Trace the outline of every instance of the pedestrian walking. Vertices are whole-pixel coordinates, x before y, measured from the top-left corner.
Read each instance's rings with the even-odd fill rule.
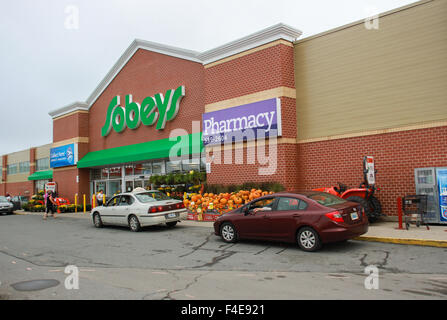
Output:
[[[50,210],[53,217],[54,219],[55,217],[55,208],[56,204],[54,199],[53,197],[53,193],[50,191],[48,191],[46,201],[46,206],[44,215],[43,219],[46,220],[47,218],[47,216],[50,212]]]

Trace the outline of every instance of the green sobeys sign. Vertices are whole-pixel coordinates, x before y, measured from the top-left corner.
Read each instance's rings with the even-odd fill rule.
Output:
[[[185,96],[185,86],[180,86],[176,89],[167,90],[165,96],[161,93],[155,94],[154,97],[146,97],[141,104],[132,100],[131,94],[125,96],[125,109],[120,104],[120,96],[115,96],[110,103],[107,111],[106,122],[101,130],[101,134],[104,138],[110,133],[111,129],[119,133],[125,130],[126,127],[133,130],[138,128],[142,124],[146,126],[153,126],[157,121],[156,129],[161,130],[165,128],[166,122],[175,118],[178,113],[181,99]]]

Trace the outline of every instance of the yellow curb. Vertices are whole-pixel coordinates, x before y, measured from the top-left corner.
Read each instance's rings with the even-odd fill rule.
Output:
[[[443,248],[447,248],[447,241],[443,240],[425,240],[421,239],[399,238],[394,238],[376,237],[360,236],[353,239],[356,240],[365,241],[380,242],[398,244],[404,244],[424,246],[438,247]]]

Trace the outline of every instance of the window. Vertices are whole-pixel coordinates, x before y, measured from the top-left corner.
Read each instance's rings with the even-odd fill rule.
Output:
[[[200,159],[198,158],[194,159],[190,159],[182,160],[182,165],[183,171],[188,172],[192,170],[197,171],[199,171],[200,167]]]
[[[41,171],[50,169],[49,168],[49,158],[41,158],[36,160],[36,171]]]
[[[258,210],[265,211],[271,211],[275,202],[275,198],[267,198],[269,199],[264,199],[256,201],[250,205],[249,210],[252,211],[256,209]]]
[[[308,194],[307,197],[317,202],[322,205],[326,206],[330,206],[344,203],[347,201],[346,200],[330,194],[328,193],[319,192],[312,194]]]
[[[134,175],[134,166],[132,165],[126,165],[125,168],[125,174],[126,176],[130,176]]]
[[[168,161],[166,164],[166,172],[169,173],[177,173],[182,171],[182,165],[180,160],[176,161]]]
[[[7,167],[7,173],[8,175],[17,174],[18,172],[18,164],[9,164]]]
[[[30,162],[28,161],[23,162],[19,163],[19,173],[28,173],[30,170]]]
[[[298,210],[303,210],[307,208],[307,204],[303,201],[296,198],[292,198],[280,197],[278,201],[277,208],[278,211]]]
[[[152,165],[153,170],[153,174],[163,174],[165,172],[164,169],[164,162],[154,162]]]
[[[131,205],[134,201],[132,197],[130,196],[121,196],[119,203],[119,206],[127,206]]]
[[[119,203],[119,197],[121,196],[116,196],[112,198],[107,202],[107,206],[117,206]]]
[[[148,175],[152,174],[152,163],[142,163],[140,164],[136,164],[134,170],[134,175],[138,176],[141,175]]]
[[[201,171],[206,171],[206,157],[202,157],[201,159],[200,166]]]

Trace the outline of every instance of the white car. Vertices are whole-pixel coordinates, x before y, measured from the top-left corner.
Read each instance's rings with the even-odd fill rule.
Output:
[[[92,209],[91,215],[95,227],[100,228],[104,225],[115,225],[128,226],[132,231],[137,232],[143,227],[162,224],[166,224],[168,227],[172,227],[182,220],[187,220],[187,211],[182,201],[173,199],[158,191],[148,191],[142,189],[136,190],[129,193],[122,193],[113,197],[105,204]]]
[[[0,212],[1,214],[5,213],[8,214],[12,214],[13,212],[13,203],[7,200],[7,198],[3,196],[0,196]]]

